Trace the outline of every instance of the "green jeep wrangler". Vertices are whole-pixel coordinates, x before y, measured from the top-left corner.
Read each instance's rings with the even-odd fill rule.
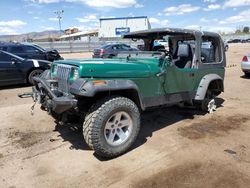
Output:
[[[214,98],[220,94],[224,89],[223,83],[225,70],[226,60],[223,43],[220,35],[210,32],[204,32],[193,30],[164,28],[166,29],[154,29],[143,31],[128,33],[122,37],[135,41],[139,40],[144,42],[144,51],[122,53],[111,59],[60,60],[53,63],[50,71],[46,71],[39,77],[34,77],[35,85],[33,88],[33,99],[41,104],[41,109],[45,110],[60,122],[69,122],[78,118],[83,121],[83,135],[86,142],[98,155],[105,157],[113,157],[121,155],[128,150],[135,141],[140,129],[140,116],[141,112],[153,107],[168,106],[183,103],[196,106],[197,104],[203,110],[210,112],[214,111],[216,107]],[[168,40],[168,45],[167,49],[158,46],[154,46],[154,40]]]

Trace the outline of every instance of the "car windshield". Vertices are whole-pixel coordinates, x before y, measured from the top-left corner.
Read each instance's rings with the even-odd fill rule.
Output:
[[[108,44],[104,44],[106,45],[103,45],[99,48],[101,49],[105,49],[111,46]]]
[[[43,52],[47,51],[46,50],[39,46],[35,44],[34,43],[34,47],[35,47],[42,51]]]

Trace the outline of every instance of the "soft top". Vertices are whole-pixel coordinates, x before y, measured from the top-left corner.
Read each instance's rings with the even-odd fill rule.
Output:
[[[123,35],[123,38],[132,38],[137,39],[150,38],[161,37],[167,35],[185,35],[194,36],[198,35],[203,36],[203,35],[207,36],[216,37],[220,37],[220,35],[218,33],[203,31],[187,29],[173,28],[154,28],[156,29],[143,30],[141,31],[131,32],[127,34]]]

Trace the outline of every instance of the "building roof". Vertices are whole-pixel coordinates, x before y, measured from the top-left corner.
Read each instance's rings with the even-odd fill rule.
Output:
[[[107,18],[100,18],[100,21],[107,20],[118,20],[131,19],[147,19],[147,16],[139,16],[135,17],[121,17]]]
[[[81,32],[79,32],[67,35],[63,35],[59,38],[61,39],[70,38],[71,37],[84,36],[82,37],[87,36],[98,33],[98,29],[96,29],[94,30],[89,31],[85,32],[87,31]]]

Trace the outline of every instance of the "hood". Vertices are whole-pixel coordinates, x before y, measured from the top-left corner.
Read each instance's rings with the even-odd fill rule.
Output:
[[[144,77],[148,77],[157,73],[160,72],[159,61],[158,59],[152,59],[137,59],[133,60],[121,59],[96,59],[74,60],[69,60],[57,61],[54,63],[61,64],[65,64],[77,66],[79,67],[79,77],[83,77],[116,78],[127,78]]]
[[[54,49],[48,49],[44,52],[49,53],[53,53],[58,54],[58,51]]]

